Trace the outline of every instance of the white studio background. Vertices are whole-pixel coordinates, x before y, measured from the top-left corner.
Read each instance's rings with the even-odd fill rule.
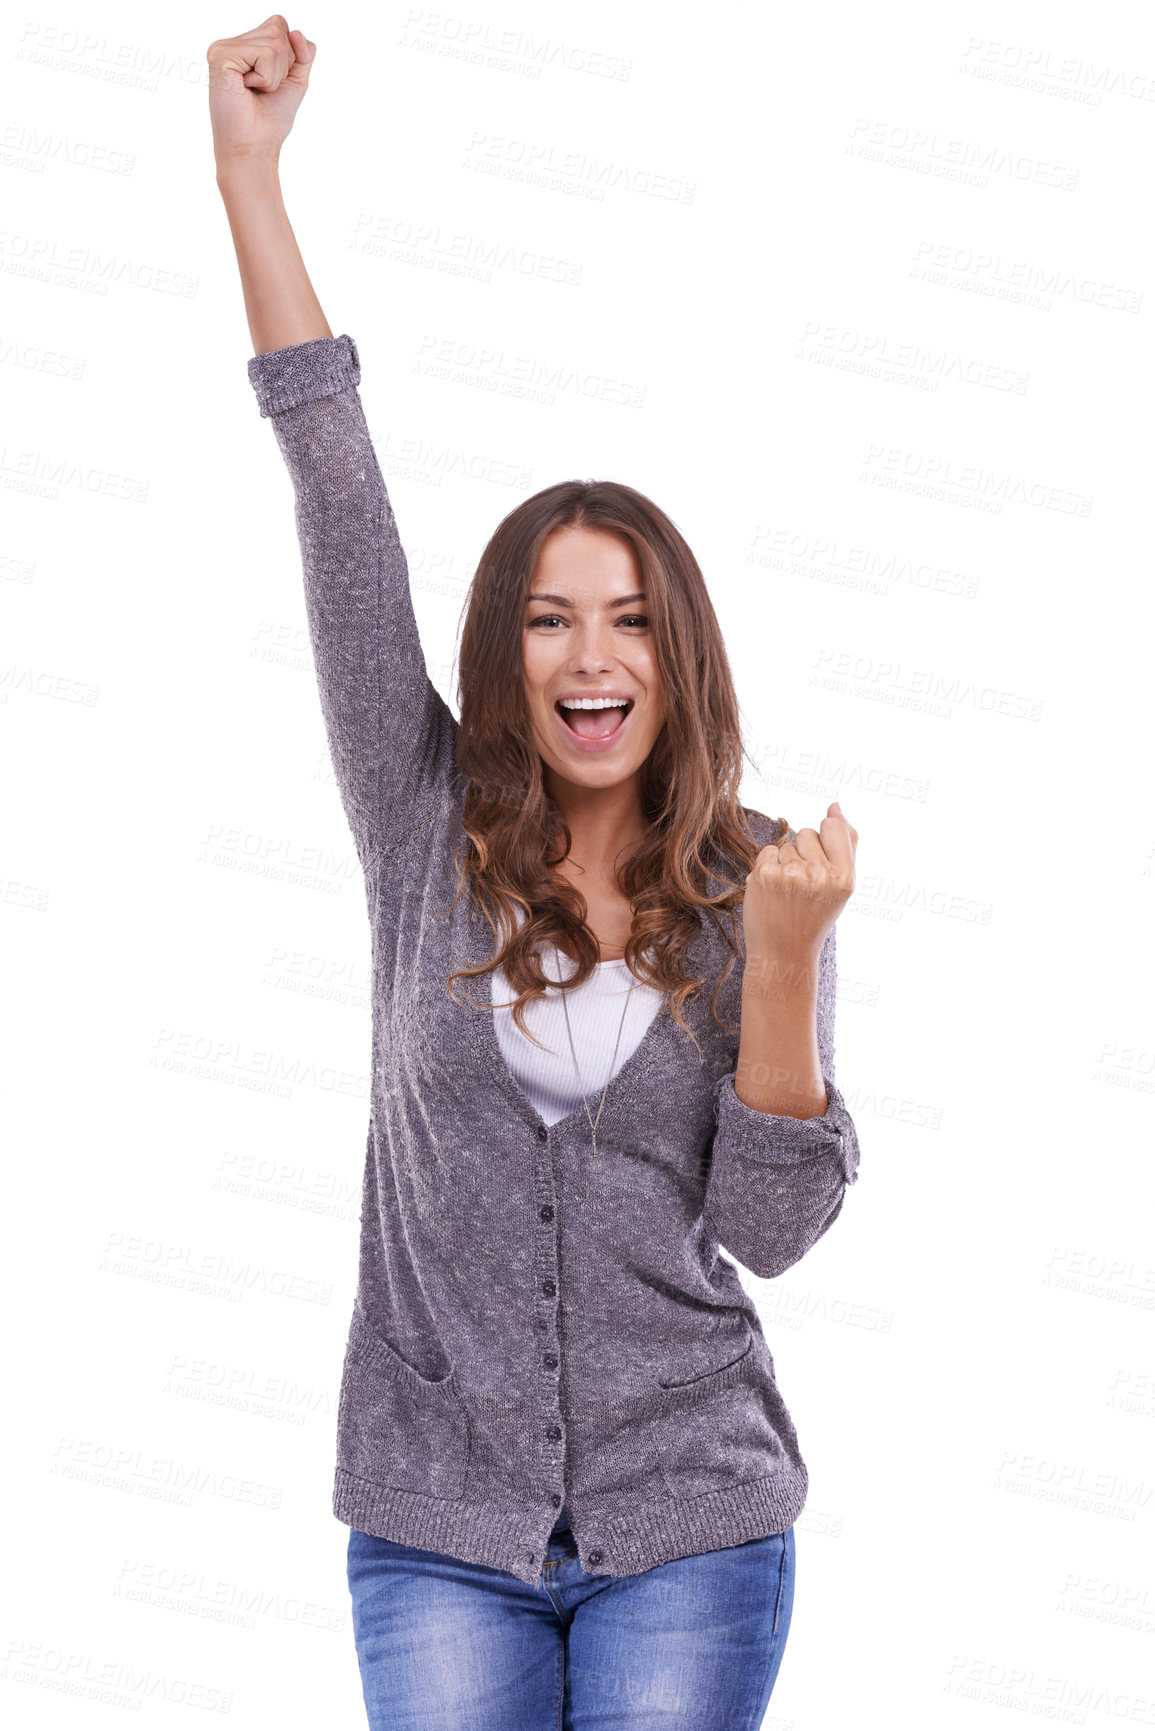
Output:
[[[287,207],[330,326],[359,344],[366,409],[407,550],[430,676],[456,707],[452,660],[465,585],[495,523],[527,494],[568,475],[623,478],[668,508],[702,561],[731,651],[752,761],[746,803],[812,826],[836,798],[860,833],[857,891],[839,923],[838,1078],[861,1132],[862,1171],[835,1229],[779,1281],[750,1277],[812,1478],[798,1527],[795,1623],[765,1726],[801,1731],[1155,1723],[1155,1369],[1150,1116],[1155,1042],[1147,984],[1155,860],[1150,771],[1151,173],[1155,135],[1155,26],[1135,4],[777,7],[461,2],[455,11],[334,4],[288,19],[319,43],[310,91],[281,160]],[[260,16],[197,2],[169,14],[140,4],[20,6],[3,23],[2,643],[8,1356],[3,1674],[8,1722],[23,1727],[182,1726],[215,1712],[253,1731],[364,1724],[332,1485],[338,1375],[354,1290],[369,1065],[368,930],[357,863],[330,769],[304,619],[291,487],[245,373],[251,345],[211,151],[204,49]]]

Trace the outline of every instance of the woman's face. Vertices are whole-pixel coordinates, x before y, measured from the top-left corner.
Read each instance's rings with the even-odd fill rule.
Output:
[[[543,544],[529,588],[523,632],[526,690],[538,751],[559,779],[586,788],[611,787],[635,776],[645,762],[666,719],[645,598],[645,585],[632,548],[625,538],[604,530],[569,526],[552,531]],[[562,710],[562,700],[604,696],[617,700],[615,707]]]

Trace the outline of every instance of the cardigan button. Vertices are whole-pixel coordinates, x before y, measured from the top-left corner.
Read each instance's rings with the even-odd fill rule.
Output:
[[[551,1279],[545,1279],[542,1284],[542,1293],[551,1297],[556,1295],[556,1287],[555,1282]]]
[[[548,1129],[544,1124],[538,1126],[537,1134],[539,1141],[548,1141]]]
[[[549,1205],[544,1205],[539,1212],[539,1218],[543,1221],[547,1222],[553,1219],[554,1213],[553,1207]]]
[[[551,1353],[544,1356],[543,1361],[546,1368],[555,1369],[559,1366],[559,1360],[557,1356]]]
[[[545,1433],[548,1440],[555,1441],[560,1440],[562,1433],[558,1426],[551,1426]]]
[[[552,1506],[556,1508],[560,1507],[563,1501],[561,1494],[555,1493],[551,1495],[550,1501]]]
[[[589,1561],[592,1563],[600,1563],[603,1559],[603,1552],[599,1549],[594,1549],[589,1552]]]

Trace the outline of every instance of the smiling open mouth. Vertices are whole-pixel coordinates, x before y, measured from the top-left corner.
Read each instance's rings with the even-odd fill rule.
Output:
[[[572,732],[585,739],[597,739],[606,737],[618,729],[633,707],[633,700],[626,700],[619,704],[591,709],[579,708],[565,708],[560,702],[554,705],[557,711]]]

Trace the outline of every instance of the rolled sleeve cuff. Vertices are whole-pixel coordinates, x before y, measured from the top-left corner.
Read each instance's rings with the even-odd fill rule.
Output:
[[[322,338],[252,356],[248,362],[248,376],[256,394],[262,417],[268,417],[359,384],[360,372],[358,352],[353,338],[346,333],[336,337]]]
[[[859,1159],[858,1141],[854,1123],[840,1091],[828,1077],[823,1076],[828,1101],[825,1113],[805,1119],[765,1113],[747,1105],[736,1095],[735,1076],[732,1072],[721,1077],[715,1085],[716,1143],[746,1160],[770,1166],[793,1165],[813,1158],[838,1156],[847,1185],[856,1182]]]

